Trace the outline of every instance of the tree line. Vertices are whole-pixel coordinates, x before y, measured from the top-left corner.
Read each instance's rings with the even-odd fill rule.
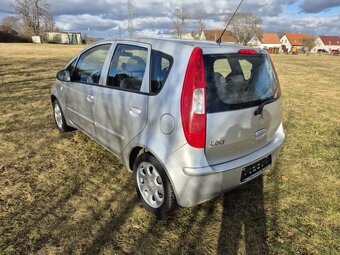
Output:
[[[17,33],[22,36],[27,37],[35,35],[40,35],[45,32],[58,31],[52,13],[51,15],[50,7],[46,0],[14,0],[13,7],[16,15],[5,17],[0,24],[0,30],[9,33]],[[180,39],[184,33],[189,31],[189,24],[194,38],[200,36],[205,28],[208,18],[208,14],[203,10],[199,10],[191,14],[185,7],[178,7],[173,9],[171,16],[175,36]],[[229,26],[228,29],[234,36],[237,43],[242,44],[246,44],[255,34],[259,37],[262,35],[263,31],[261,18],[253,13],[237,13],[234,17]],[[229,21],[231,14],[225,17],[224,21],[225,25]]]
[[[235,14],[234,18],[231,21],[227,30],[231,32],[234,36],[237,43],[242,44],[246,44],[256,34],[259,38],[263,34],[263,30],[262,21],[260,17],[254,13],[239,12]],[[176,38],[181,38],[183,34],[187,32],[192,33],[193,37],[202,33],[205,28],[206,22],[208,18],[207,13],[201,10],[195,12],[191,14],[185,7],[179,7],[174,9],[172,13],[172,19],[173,25],[175,32]],[[194,23],[195,30],[189,31],[188,25],[190,21]],[[225,26],[231,18],[232,14],[226,16],[224,20]]]
[[[2,21],[0,25],[0,30],[9,34],[18,34],[19,36],[28,37],[36,35],[40,35],[45,32],[50,31],[58,31],[53,16],[50,11],[50,7],[46,0],[14,0],[13,7],[15,15],[5,17]]]

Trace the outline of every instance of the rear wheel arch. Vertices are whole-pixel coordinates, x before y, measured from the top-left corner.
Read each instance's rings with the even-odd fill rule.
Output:
[[[150,154],[151,155],[155,157],[163,167],[165,170],[167,172],[167,170],[166,168],[158,156],[158,155],[148,148],[144,146],[138,145],[140,146],[136,146],[130,151],[128,164],[129,164],[128,166],[131,171],[133,171],[133,167],[135,162],[140,155],[144,153]],[[169,178],[169,174],[167,173],[167,174]]]
[[[143,147],[137,146],[138,147],[134,147],[131,151],[129,157],[129,168],[132,172],[134,164],[137,158],[141,153],[145,152],[145,149]]]
[[[161,161],[152,153],[148,151],[144,152],[143,147],[137,155],[135,162],[134,160],[133,169],[134,181],[137,194],[138,197],[146,208],[154,214],[159,217],[164,216],[168,212],[173,209],[177,206],[177,195],[174,189],[172,181],[166,169]],[[140,184],[140,176],[139,165],[144,165],[145,163],[150,165],[151,168],[154,169],[158,176],[161,177],[160,183],[164,189],[160,191],[163,195],[161,199],[162,200],[162,204],[155,207],[150,204],[151,199],[147,198],[148,196],[143,195],[141,187],[145,187],[144,184]],[[151,193],[155,191],[152,187],[156,185],[151,185],[150,189],[146,188],[145,192]],[[148,179],[147,175],[144,179],[143,177],[142,180],[146,180]],[[152,177],[148,182],[152,181]],[[155,193],[152,197],[156,197]],[[153,199],[156,203],[157,199]],[[149,174],[150,176],[155,176]],[[148,181],[144,182],[147,183]]]
[[[155,157],[162,166],[167,176],[170,181],[176,197],[177,202],[178,200],[178,196],[177,191],[173,182],[173,178],[172,180],[171,175],[168,171],[168,170],[160,159],[157,155],[156,153],[155,153],[151,150],[145,147],[141,146],[135,146],[131,151],[129,157],[128,167],[130,171],[133,171],[134,164],[139,156],[145,153],[149,154]]]

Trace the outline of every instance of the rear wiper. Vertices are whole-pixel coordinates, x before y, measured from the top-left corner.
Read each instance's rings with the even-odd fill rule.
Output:
[[[270,98],[261,102],[257,109],[254,113],[255,117],[256,116],[261,114],[262,116],[262,112],[265,105],[275,101],[277,99],[275,96],[274,98]]]

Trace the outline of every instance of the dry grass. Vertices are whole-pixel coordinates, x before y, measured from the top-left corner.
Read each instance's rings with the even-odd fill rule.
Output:
[[[340,148],[340,58],[327,56],[273,56],[282,85],[284,105],[284,121],[287,138],[277,163],[263,176],[242,187],[196,207],[176,210],[164,219],[158,220],[145,211],[136,199],[131,176],[114,156],[79,132],[61,135],[54,126],[50,110],[49,94],[55,73],[82,47],[74,46],[15,44],[0,44],[0,225],[0,254],[122,254],[126,253],[143,254],[339,254],[340,218],[339,188]]]

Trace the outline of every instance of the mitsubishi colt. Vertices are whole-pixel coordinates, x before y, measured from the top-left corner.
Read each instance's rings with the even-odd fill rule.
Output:
[[[51,95],[53,114],[56,125],[61,132],[77,129],[83,132],[122,160],[127,169],[133,172],[133,177],[137,195],[146,208],[158,216],[163,215],[177,205],[184,207],[194,206],[245,183],[262,174],[265,169],[272,165],[285,138],[281,117],[281,93],[278,78],[268,53],[264,50],[222,43],[171,39],[139,39],[105,40],[90,46],[72,59],[63,70],[58,73]]]

